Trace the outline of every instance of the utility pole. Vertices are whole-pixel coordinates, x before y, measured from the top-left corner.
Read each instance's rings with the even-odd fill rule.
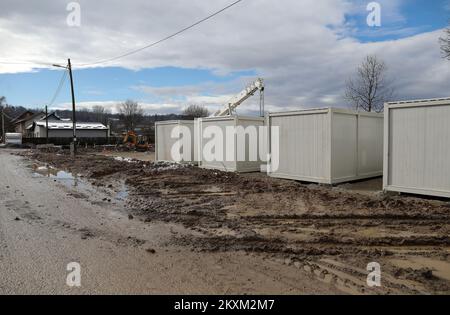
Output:
[[[264,98],[265,96],[264,94],[265,90],[265,86],[263,86],[260,90],[260,116],[263,117],[265,116],[265,102]]]
[[[4,107],[2,107],[2,140],[4,144],[5,142],[5,131],[4,116]]]
[[[110,127],[111,129],[110,124],[110,118],[107,118],[107,145],[111,144],[109,143],[110,141],[110,131],[111,133]]]
[[[46,122],[46,143],[48,146],[49,142],[49,137],[48,122],[48,108],[46,104],[45,108]]]
[[[73,131],[73,141],[71,147],[73,148],[71,148],[73,155],[76,153],[76,140],[77,142],[76,133],[76,108],[75,97],[73,79],[72,69],[71,62],[70,57],[68,60],[68,64],[67,66],[63,66],[56,64],[52,65],[59,68],[63,68],[69,71],[70,80],[71,86],[72,106],[72,111]]]
[[[72,103],[72,110],[73,130],[73,140],[74,152],[76,152],[76,140],[77,142],[76,133],[76,112],[75,97],[73,81],[72,69],[70,57],[68,60],[68,67],[70,78],[71,87]]]

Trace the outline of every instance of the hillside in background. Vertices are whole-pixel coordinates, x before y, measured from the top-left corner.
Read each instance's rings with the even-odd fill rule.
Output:
[[[76,118],[78,122],[100,122],[106,125],[110,125],[112,132],[120,135],[125,131],[119,114],[104,113],[100,115],[94,112],[86,110],[80,110],[76,112]],[[137,126],[136,131],[140,134],[149,136],[153,136],[154,132],[153,128],[156,121],[192,119],[192,117],[188,117],[181,115],[174,114],[160,115],[146,115],[144,114]],[[11,118],[15,118],[28,110],[35,112],[43,111],[40,109],[27,108],[20,106],[14,106],[6,104],[0,104],[0,113],[4,108],[5,116],[5,128],[7,132],[14,132],[14,127],[11,123]],[[72,118],[72,111],[68,110],[57,110],[56,112],[59,117],[70,119]]]

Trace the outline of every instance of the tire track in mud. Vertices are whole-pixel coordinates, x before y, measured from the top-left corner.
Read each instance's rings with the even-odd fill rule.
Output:
[[[196,199],[199,195],[209,197],[202,193],[179,194],[179,189],[185,189],[183,185],[172,185],[171,193],[151,190],[154,198],[144,211],[149,218],[172,222],[176,221],[204,234],[203,237],[178,238],[174,242],[179,245],[190,246],[193,250],[214,252],[229,251],[241,251],[257,253],[275,259],[281,258],[288,260],[289,264],[310,273],[312,277],[335,286],[344,292],[358,294],[366,293],[375,294],[389,293],[394,294],[405,293],[409,294],[438,293],[450,292],[449,282],[440,279],[428,280],[420,275],[413,281],[402,279],[385,273],[383,288],[367,288],[367,272],[363,269],[356,271],[352,263],[345,262],[348,257],[357,257],[359,262],[367,263],[373,260],[385,261],[383,267],[389,266],[393,273],[397,272],[389,263],[389,258],[406,255],[420,255],[428,257],[448,257],[450,242],[448,235],[450,217],[446,205],[443,209],[426,204],[426,211],[408,213],[403,201],[363,201],[363,207],[354,208],[351,206],[341,213],[321,213],[325,207],[320,207],[320,202],[315,204],[311,194],[307,193],[303,202],[307,208],[306,213],[298,214],[264,215],[246,215],[245,211],[237,213],[235,218],[230,218],[227,212],[217,211],[241,202],[248,207],[248,203],[241,199],[253,193],[238,192],[232,201],[228,199],[221,202],[207,198]],[[307,234],[307,240],[297,240],[284,235],[289,234]],[[375,228],[371,236],[354,235],[369,228]],[[276,237],[267,237],[257,232],[268,228]],[[147,203],[146,199],[134,203],[134,207]],[[204,183],[195,187],[200,193],[204,187]],[[333,258],[334,263],[322,261],[328,257]],[[229,230],[226,236],[217,236],[225,230]],[[210,208],[211,202],[220,207]],[[304,228],[308,228],[313,231],[305,233]],[[324,197],[319,200],[336,199]],[[418,209],[423,208],[420,200]],[[168,202],[176,207],[167,206]],[[407,209],[413,206],[406,204]]]
[[[309,185],[251,174],[242,175],[201,169],[185,166],[175,166],[137,162],[133,164],[115,161],[102,157],[88,156],[71,162],[70,167],[97,179],[110,180],[126,179],[126,183],[130,188],[127,206],[130,213],[142,216],[145,220],[178,223],[196,232],[191,235],[174,235],[171,243],[190,247],[193,251],[224,252],[242,251],[254,253],[306,271],[320,280],[336,286],[348,293],[450,293],[450,281],[433,276],[433,270],[404,270],[392,263],[393,259],[405,259],[409,257],[424,257],[449,263],[450,245],[450,206],[449,202],[376,194],[369,196],[318,185]],[[383,288],[367,290],[366,282],[367,272],[364,267],[371,261],[379,261],[386,272]],[[38,154],[33,157],[54,163],[59,167],[68,166],[67,158]]]

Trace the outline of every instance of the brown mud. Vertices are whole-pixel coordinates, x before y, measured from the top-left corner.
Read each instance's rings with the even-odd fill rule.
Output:
[[[125,198],[129,213],[147,222],[158,221],[182,224],[196,233],[175,235],[170,243],[190,247],[193,251],[212,252],[225,252],[242,251],[256,253],[267,259],[273,259],[290,266],[308,271],[313,276],[348,293],[433,294],[450,294],[450,205],[449,201],[427,199],[410,196],[391,196],[378,193],[364,194],[349,190],[285,180],[270,178],[262,174],[237,174],[196,168],[191,166],[120,159],[85,153],[73,159],[66,153],[47,153],[30,151],[24,155],[33,160],[85,177],[95,185],[117,189],[124,180],[129,191]],[[366,283],[368,272],[366,268],[369,262],[377,262],[381,265],[382,287],[369,288]]]

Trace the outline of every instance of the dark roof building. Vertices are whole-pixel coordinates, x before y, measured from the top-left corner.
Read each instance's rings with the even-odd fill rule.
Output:
[[[32,125],[35,121],[38,121],[45,117],[45,113],[41,112],[35,113],[31,111],[26,111],[11,121],[11,122],[14,126],[14,128],[16,133],[20,133],[24,136],[27,136],[27,131],[28,127]]]

